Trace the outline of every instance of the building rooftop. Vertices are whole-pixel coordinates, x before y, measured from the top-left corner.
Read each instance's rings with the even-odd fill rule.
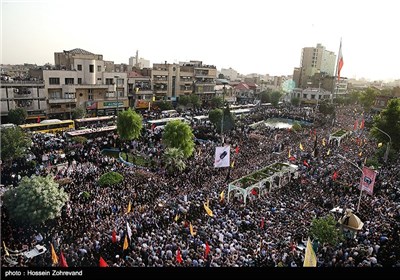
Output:
[[[65,51],[64,49],[64,53],[76,54],[89,55],[94,55],[94,54],[85,50],[78,48],[76,48],[69,51]]]

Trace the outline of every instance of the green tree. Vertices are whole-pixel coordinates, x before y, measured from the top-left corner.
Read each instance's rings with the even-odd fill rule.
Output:
[[[274,107],[277,107],[279,102],[282,95],[281,92],[277,91],[275,91],[271,93],[271,102]]]
[[[189,102],[190,104],[190,97],[187,95],[181,95],[179,98],[178,103],[181,105],[186,106],[184,107],[188,106]]]
[[[112,186],[117,184],[123,181],[124,179],[123,175],[117,172],[109,172],[104,174],[103,174],[98,181],[99,185],[102,186]]]
[[[375,102],[375,98],[377,94],[377,92],[375,89],[369,88],[360,94],[360,102],[364,109],[364,110],[369,111],[374,103]]]
[[[265,91],[261,92],[260,95],[261,103],[271,103],[271,96],[269,92]]]
[[[221,121],[223,113],[223,110],[221,109],[214,109],[209,111],[209,119],[211,123],[215,125],[218,131],[220,131],[221,127]]]
[[[177,171],[182,172],[186,167],[186,165],[184,161],[184,155],[182,150],[175,148],[167,148],[165,151],[163,156],[164,164],[169,174],[170,173],[171,174]]]
[[[331,115],[335,113],[335,109],[334,105],[325,101],[324,101],[320,103],[318,108],[319,112],[325,115]]]
[[[26,153],[27,149],[31,145],[31,141],[29,137],[23,132],[21,128],[17,126],[18,127],[7,128],[1,130],[1,148],[0,152],[1,156],[1,160],[4,162],[13,161],[14,159],[22,157]]]
[[[299,106],[300,102],[300,99],[296,97],[293,97],[291,100],[291,104],[294,106]]]
[[[78,106],[80,107],[76,107],[72,112],[72,118],[75,119],[80,119],[85,117],[86,115],[86,109],[82,106]]]
[[[8,114],[8,118],[9,122],[14,124],[19,125],[24,124],[26,119],[28,115],[26,110],[23,108],[15,108],[17,109],[13,109],[9,110]]]
[[[387,133],[391,137],[391,141],[392,147],[396,150],[400,150],[400,99],[393,99],[388,102],[387,107],[378,115],[374,119],[373,128],[370,130],[373,136],[378,139],[378,142],[387,143],[389,140],[388,136],[378,130],[377,128]]]
[[[138,114],[130,108],[129,109],[121,112],[119,112],[117,122],[117,131],[122,140],[130,140],[139,138],[141,130],[142,130],[142,116]]]
[[[61,216],[61,210],[68,198],[68,194],[58,185],[51,176],[43,177],[33,175],[31,178],[23,177],[18,186],[5,192],[4,197],[4,204],[10,215],[10,219],[21,224],[39,224],[48,220]]]
[[[191,94],[190,97],[190,103],[192,104],[193,108],[197,108],[201,106],[201,101],[198,95],[194,94]]]
[[[183,153],[185,158],[189,157],[193,154],[194,148],[194,136],[191,127],[186,123],[179,120],[175,120],[168,123],[165,127],[162,138],[163,142],[167,148],[175,148],[180,149]]]
[[[329,244],[333,246],[338,244],[343,238],[342,232],[340,230],[336,225],[337,225],[335,218],[331,215],[327,215],[329,216],[318,218],[313,218],[311,226],[310,233],[313,238],[318,240],[321,244]]]
[[[155,101],[153,104],[161,110],[169,110],[173,109],[172,103],[167,101]]]
[[[224,111],[223,127],[223,131],[225,132],[233,129],[235,125],[235,118],[233,114],[230,111],[229,107],[228,106],[224,109],[223,113]]]
[[[349,98],[349,103],[352,104],[357,104],[359,100],[360,96],[360,92],[358,91],[352,91],[349,95],[348,100]]]
[[[211,107],[214,108],[219,108],[223,106],[223,100],[220,96],[216,96],[212,98],[211,101]]]

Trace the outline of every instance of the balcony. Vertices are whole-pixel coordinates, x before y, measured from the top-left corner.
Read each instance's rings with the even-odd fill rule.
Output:
[[[56,98],[54,99],[48,99],[49,104],[61,104],[72,103],[76,103],[77,101],[77,99],[75,98]]]

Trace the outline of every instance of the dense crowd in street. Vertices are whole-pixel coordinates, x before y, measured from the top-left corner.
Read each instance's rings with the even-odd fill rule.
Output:
[[[30,248],[39,243],[49,248],[51,242],[58,254],[61,249],[70,267],[98,266],[100,256],[112,267],[159,267],[172,266],[195,267],[228,267],[243,266],[302,267],[305,251],[300,245],[308,238],[312,218],[327,216],[334,207],[356,210],[359,196],[360,171],[339,155],[361,167],[366,159],[376,152],[377,142],[370,137],[366,128],[354,130],[354,121],[371,118],[359,108],[338,107],[334,127],[328,122],[308,127],[299,132],[291,130],[270,128],[250,129],[249,124],[275,116],[311,121],[315,116],[303,108],[284,108],[257,108],[251,117],[237,119],[236,128],[224,135],[225,144],[231,145],[231,161],[235,162],[233,168],[214,168],[214,153],[221,137],[209,123],[206,127],[194,126],[193,130],[212,140],[196,144],[194,155],[187,160],[187,167],[183,173],[168,174],[162,164],[163,147],[160,136],[148,129],[139,139],[127,144],[127,149],[148,156],[158,164],[148,170],[131,167],[101,153],[102,148],[116,146],[117,139],[111,133],[92,139],[85,144],[76,144],[59,135],[55,137],[35,134],[31,154],[38,164],[34,167],[25,161],[16,161],[13,166],[2,166],[2,184],[17,184],[21,176],[54,174],[56,179],[71,178],[70,182],[63,185],[70,199],[62,210],[62,216],[39,226],[23,228],[13,226],[8,219],[6,210],[2,211],[2,240],[13,250],[20,250],[25,244]],[[365,225],[354,239],[346,239],[336,246],[321,244],[317,252],[318,266],[333,267],[400,266],[399,220],[400,216],[400,157],[379,168],[373,196],[363,194],[358,215]],[[278,189],[274,189],[265,196],[253,195],[245,205],[239,200],[220,200],[221,191],[227,192],[228,183],[275,162],[288,162],[289,151],[294,158],[291,163],[298,165],[300,177]],[[100,187],[97,183],[100,176],[109,171],[119,171],[124,177],[123,183],[110,187]],[[51,266],[51,254],[50,250],[26,263],[20,258],[19,266]],[[339,145],[328,142],[329,135],[341,128],[354,132]],[[132,231],[127,251],[122,249],[127,231],[127,222]],[[208,216],[202,204],[208,201],[214,217]],[[112,241],[112,231],[116,232],[117,242]],[[129,201],[133,208],[126,214]],[[183,262],[177,262],[177,253],[181,256]],[[66,168],[56,168],[61,162]],[[338,179],[331,178],[335,171]],[[191,234],[190,225],[196,234]],[[305,151],[299,150],[300,143]],[[82,195],[86,191],[90,197]]]

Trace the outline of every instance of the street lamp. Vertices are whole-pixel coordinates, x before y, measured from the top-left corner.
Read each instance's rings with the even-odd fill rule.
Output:
[[[361,173],[362,174],[361,177],[363,176],[363,170],[358,166],[354,163],[349,160],[345,157],[339,154],[338,155],[339,157],[351,164],[358,169]],[[357,208],[357,212],[359,212],[359,210],[362,194],[363,189],[361,186],[360,190],[360,194],[358,203]]]
[[[391,143],[391,139],[390,135],[385,132],[382,130],[376,127],[374,128],[376,129],[387,136],[388,138],[389,136],[389,144],[388,142],[387,146],[384,156],[384,160],[386,164],[387,162],[388,156],[390,148]]]
[[[224,142],[223,135],[224,118],[224,107],[225,103],[224,105],[225,100],[226,86],[227,83],[225,82],[223,82],[223,93],[222,91],[223,99],[222,113],[221,124],[221,144],[222,146]]]

